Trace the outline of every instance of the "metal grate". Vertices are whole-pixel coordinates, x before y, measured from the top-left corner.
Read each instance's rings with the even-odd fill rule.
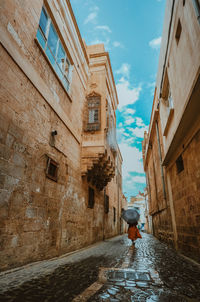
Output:
[[[149,281],[151,280],[150,276],[148,272],[128,271],[124,271],[120,270],[121,271],[114,270],[116,271],[110,271],[107,273],[107,277],[109,281],[120,281],[124,280],[135,281]]]

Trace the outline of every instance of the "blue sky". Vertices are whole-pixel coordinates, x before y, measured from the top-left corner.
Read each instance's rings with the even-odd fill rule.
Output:
[[[141,143],[143,139],[143,132],[147,130],[150,119],[158,62],[164,16],[165,4],[165,0],[71,0],[71,4],[82,36],[88,45],[99,43],[104,43],[106,49],[109,53],[119,99],[119,106],[117,112],[117,134],[118,142],[123,158],[123,190],[126,197],[134,196],[146,186],[142,160],[142,148]]]

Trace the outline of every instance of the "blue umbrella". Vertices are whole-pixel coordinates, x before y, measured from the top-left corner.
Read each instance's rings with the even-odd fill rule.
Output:
[[[122,217],[127,223],[132,224],[137,223],[139,219],[140,216],[138,212],[136,211],[138,210],[132,209],[126,209],[128,210],[124,210],[122,213]]]

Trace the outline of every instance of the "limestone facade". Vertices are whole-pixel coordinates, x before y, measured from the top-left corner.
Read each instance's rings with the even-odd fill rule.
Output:
[[[170,243],[186,255],[198,261],[200,261],[200,169],[200,64],[200,4],[198,0],[190,1],[181,1],[167,0],[163,32],[158,71],[150,124],[149,133],[145,133],[143,144],[143,152],[144,168],[146,173],[149,205],[149,211],[152,216],[153,228],[153,233],[158,237]]]
[[[145,193],[143,193],[139,192],[139,194],[130,198],[130,202],[128,204],[128,208],[133,208],[137,210],[139,212],[140,216],[138,223],[138,227],[143,230],[144,230],[148,227],[146,225],[148,222],[146,216],[147,205],[146,202]]]
[[[0,74],[1,79],[0,128],[0,237],[1,244],[0,257],[0,267],[5,269],[56,256],[81,248],[99,240],[119,234],[122,202],[122,158],[115,137],[116,118],[115,113],[118,102],[109,56],[102,45],[86,46],[82,40],[69,0],[49,0],[21,1],[3,0],[0,4],[1,15],[0,30],[1,45],[0,50],[1,61]]]

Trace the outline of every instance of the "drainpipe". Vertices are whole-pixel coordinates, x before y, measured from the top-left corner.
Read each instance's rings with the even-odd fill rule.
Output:
[[[148,194],[149,192],[148,196],[149,198],[148,197],[148,202],[150,205],[152,200],[151,197],[151,189],[149,179],[148,171],[147,169],[146,176],[146,181],[148,189]],[[151,234],[155,235],[154,234],[153,227],[152,219],[152,215],[149,214],[149,205],[148,207],[148,211],[150,222],[150,226]]]
[[[164,177],[164,173],[162,163],[162,157],[161,150],[160,139],[158,125],[157,119],[155,123],[156,125],[156,131],[158,144],[159,156],[160,161],[161,173],[162,180],[163,190],[163,194],[166,201],[166,190]]]
[[[168,187],[169,199],[170,209],[172,222],[172,226],[174,238],[174,243],[176,251],[178,248],[178,238],[176,222],[175,210],[174,208],[173,197],[171,183],[169,171],[167,173],[167,181]]]
[[[117,191],[118,205],[118,236],[120,233],[120,207],[119,192],[119,171],[117,167]]]

